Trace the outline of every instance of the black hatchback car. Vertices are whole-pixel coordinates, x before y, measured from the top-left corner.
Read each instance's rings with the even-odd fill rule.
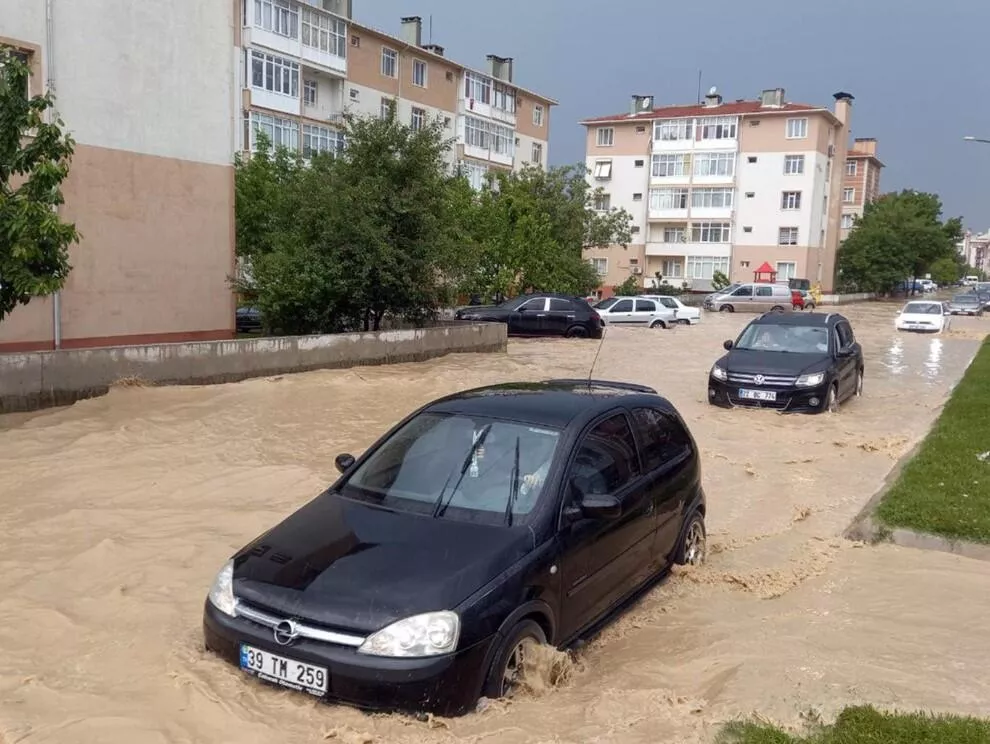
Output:
[[[317,696],[367,708],[408,709],[456,716],[473,708],[480,696],[497,697],[511,692],[531,643],[565,647],[588,632],[674,563],[701,563],[706,551],[705,502],[697,445],[676,410],[650,387],[593,380],[559,380],[475,389],[435,401],[408,416],[359,458],[340,454],[336,462],[343,475],[326,491],[239,551],[219,572],[204,607],[205,645],[256,677]]]
[[[742,406],[778,409],[782,411],[811,413],[838,410],[840,404],[850,397],[863,395],[864,360],[861,346],[856,340],[849,320],[839,313],[817,313],[787,314],[767,313],[750,322],[735,341],[726,341],[723,346],[728,352],[713,365],[709,374],[708,399],[711,404],[725,407]]]
[[[598,313],[582,298],[558,294],[530,294],[520,296],[494,306],[468,307],[459,309],[455,314],[455,318],[460,320],[481,321],[507,323],[509,335],[530,336],[560,336],[582,338],[601,338],[604,325]]]

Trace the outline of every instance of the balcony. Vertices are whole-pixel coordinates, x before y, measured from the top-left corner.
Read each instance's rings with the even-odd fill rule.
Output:
[[[461,97],[458,103],[458,114],[465,115],[470,115],[482,118],[487,118],[513,128],[515,127],[517,120],[516,112],[510,112],[492,105],[483,103],[472,99],[465,99]]]
[[[258,88],[250,87],[249,92],[249,107],[258,107],[293,116],[299,116],[302,112],[302,103],[301,98],[289,96]]]
[[[655,208],[651,206],[648,211],[648,219],[651,221],[675,221],[683,223],[687,221],[688,216],[688,212],[687,208],[680,209],[668,208]]]
[[[730,257],[732,248],[732,243],[703,243],[681,242],[646,242],[645,247],[645,256],[664,257],[678,257],[697,256]]]
[[[303,67],[303,96],[302,115],[307,118],[338,125],[343,123],[345,87],[342,79],[320,72]],[[316,90],[315,103],[306,103],[306,85],[316,83]]]
[[[317,14],[321,24],[329,23],[330,26],[313,29],[314,42],[317,38],[321,42],[319,47],[303,42],[303,15],[296,15],[294,35],[285,35],[264,29],[254,18],[255,4],[250,2],[246,4],[244,24],[241,43],[243,48],[262,47],[274,53],[305,62],[342,79],[347,77],[346,45],[348,37],[346,25],[341,21],[308,6],[295,6],[297,10],[301,7],[307,12]],[[337,29],[336,35],[330,32],[331,26]],[[312,26],[306,25],[307,31]]]

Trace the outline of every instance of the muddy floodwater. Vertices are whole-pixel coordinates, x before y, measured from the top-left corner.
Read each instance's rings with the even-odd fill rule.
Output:
[[[234,551],[314,496],[335,476],[333,457],[343,451],[358,453],[401,416],[437,396],[485,383],[587,375],[597,342],[556,340],[511,341],[507,355],[456,355],[420,364],[307,373],[214,387],[114,389],[109,395],[60,410],[0,420],[0,741],[120,744],[214,742],[301,744],[311,742],[686,743],[710,741],[721,722],[753,713],[793,726],[810,710],[828,716],[850,702],[990,715],[990,648],[985,631],[990,582],[989,564],[941,553],[853,544],[839,537],[900,457],[923,436],[974,353],[990,319],[955,319],[953,331],[937,338],[894,334],[894,306],[876,304],[845,308],[866,351],[865,397],[828,416],[784,416],[773,412],[711,409],[704,400],[707,370],[748,318],[741,315],[706,315],[700,325],[664,331],[611,329],[604,342],[594,376],[654,385],[683,411],[702,449],[713,554],[703,569],[677,572],[574,654],[563,683],[455,720],[418,721],[402,715],[369,715],[259,684],[201,650],[203,599],[216,571]]]

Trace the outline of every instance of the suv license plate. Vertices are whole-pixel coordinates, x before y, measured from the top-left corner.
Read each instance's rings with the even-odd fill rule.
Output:
[[[246,645],[240,645],[240,668],[266,681],[319,696],[325,695],[328,688],[328,669],[280,656],[258,648]]]
[[[754,390],[739,389],[739,397],[743,399],[772,402],[776,401],[776,391]]]

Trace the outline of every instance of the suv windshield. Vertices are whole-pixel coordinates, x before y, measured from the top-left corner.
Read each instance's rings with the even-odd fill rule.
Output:
[[[754,323],[746,328],[734,346],[734,349],[768,351],[787,353],[822,354],[828,352],[828,329],[821,326],[778,325],[763,323]]]
[[[941,315],[943,312],[943,308],[940,303],[917,302],[911,302],[906,305],[902,311],[903,314],[928,314]]]
[[[397,509],[436,517],[494,524],[509,524],[533,511],[543,491],[542,487],[558,444],[559,430],[469,415],[425,413],[414,418],[393,435],[351,475],[342,490],[343,495]]]

